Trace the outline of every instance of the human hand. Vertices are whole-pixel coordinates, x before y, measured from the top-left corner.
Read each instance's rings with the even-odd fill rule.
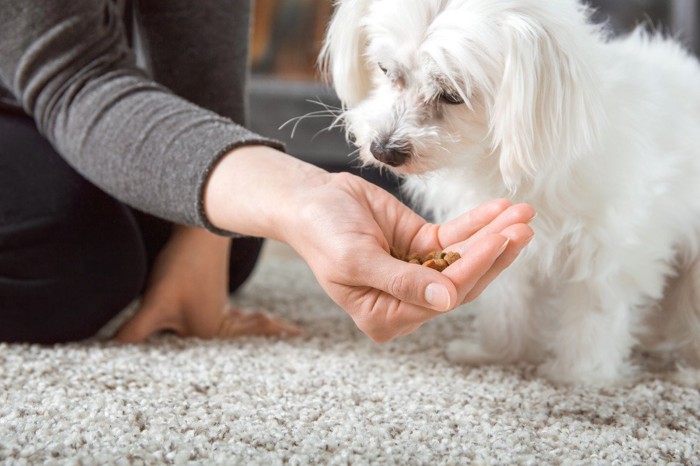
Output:
[[[358,327],[376,342],[386,342],[396,337],[412,333],[428,320],[476,298],[499,273],[512,263],[534,234],[527,224],[536,215],[531,206],[523,204],[512,206],[507,200],[494,200],[444,225],[430,224],[385,191],[355,176],[344,174],[327,176],[328,181],[304,189],[288,208],[296,214],[295,224],[289,226],[283,239],[298,251],[310,266],[320,284],[333,300],[348,312]],[[406,263],[392,257],[389,252],[391,247],[399,251],[422,253],[438,250],[457,251],[463,257],[441,273],[428,268]]]
[[[511,206],[506,200],[494,201],[441,226],[429,224],[387,192],[357,177],[347,174],[332,174],[266,146],[244,146],[235,149],[223,157],[212,172],[205,190],[205,210],[211,223],[220,228],[248,235],[271,238],[287,242],[306,260],[323,288],[353,319],[359,328],[375,341],[382,342],[413,332],[426,321],[478,296],[485,287],[514,260],[534,233],[527,224],[534,216],[534,210],[528,205]],[[445,249],[460,253],[464,257],[442,272],[406,263],[390,256],[391,245],[400,251],[422,253]]]
[[[181,336],[190,336],[202,338],[227,338],[245,335],[280,336],[295,335],[300,332],[298,328],[280,319],[270,317],[260,312],[246,313],[230,307],[228,301],[228,280],[230,239],[217,236],[204,230],[188,227],[176,227],[174,234],[159,255],[149,278],[147,289],[134,316],[120,328],[115,336],[116,340],[129,343],[140,342],[160,331],[172,331]]]

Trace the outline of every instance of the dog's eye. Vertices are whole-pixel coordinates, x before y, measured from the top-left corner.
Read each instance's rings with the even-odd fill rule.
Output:
[[[448,91],[444,91],[439,94],[439,100],[444,103],[452,105],[464,104],[464,101],[460,95],[456,93]]]
[[[380,63],[379,62],[378,66],[381,71],[386,75],[388,75],[388,69],[385,67]]]

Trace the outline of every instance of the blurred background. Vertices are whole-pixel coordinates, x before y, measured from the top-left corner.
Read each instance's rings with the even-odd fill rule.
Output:
[[[251,50],[252,68],[250,114],[251,128],[258,132],[285,142],[291,154],[333,171],[353,171],[392,190],[396,187],[396,182],[392,177],[381,176],[373,169],[358,170],[351,154],[354,149],[347,145],[342,130],[326,130],[333,121],[332,117],[310,116],[299,121],[292,139],[292,130],[297,118],[324,109],[317,102],[336,108],[340,105],[333,92],[321,82],[316,63],[325,29],[333,10],[332,0],[255,0]],[[625,34],[642,21],[677,37],[696,53],[700,52],[700,0],[586,0],[597,10],[595,20],[607,22],[616,33]]]

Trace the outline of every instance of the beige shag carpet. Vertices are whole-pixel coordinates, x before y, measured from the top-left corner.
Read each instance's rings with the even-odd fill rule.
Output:
[[[293,257],[267,256],[235,302],[248,310],[267,310],[302,324],[309,335],[286,342],[252,338],[229,341],[204,341],[163,336],[139,346],[121,346],[101,340],[54,347],[0,344],[0,464],[138,464],[353,465],[376,464],[415,465],[468,464],[700,464],[700,392],[697,387],[677,385],[662,371],[651,372],[635,386],[605,389],[559,388],[537,377],[532,366],[469,368],[451,364],[444,357],[445,342],[469,330],[469,322],[460,311],[426,324],[419,333],[384,346],[376,346],[358,332],[349,318],[326,297],[305,265]]]

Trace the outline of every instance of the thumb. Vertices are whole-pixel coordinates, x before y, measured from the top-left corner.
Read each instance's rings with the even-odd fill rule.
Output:
[[[375,257],[372,266],[364,275],[369,285],[387,293],[403,302],[442,312],[450,310],[457,304],[458,294],[456,287],[448,278],[438,271],[415,264],[411,264],[395,258],[383,251]]]

